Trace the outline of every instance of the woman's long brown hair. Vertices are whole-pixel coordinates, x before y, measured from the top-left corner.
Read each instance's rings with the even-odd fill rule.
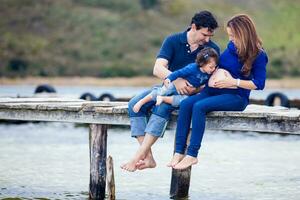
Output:
[[[256,57],[262,48],[262,42],[260,38],[258,36],[255,26],[251,18],[247,15],[243,14],[239,14],[231,18],[227,23],[227,28],[228,26],[231,30],[234,36],[235,40],[234,40],[237,51],[240,61],[244,63],[244,64],[241,71],[245,76],[249,76],[252,68],[252,65]]]

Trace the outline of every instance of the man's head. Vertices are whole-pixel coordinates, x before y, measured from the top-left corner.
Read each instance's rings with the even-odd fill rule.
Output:
[[[218,28],[218,24],[214,16],[208,11],[203,11],[196,13],[193,17],[191,21],[191,31],[193,32],[193,36],[195,40],[201,44],[207,43],[209,41],[210,37],[212,37],[216,28]]]

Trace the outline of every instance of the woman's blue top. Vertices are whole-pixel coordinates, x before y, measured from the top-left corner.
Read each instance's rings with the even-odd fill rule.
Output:
[[[266,52],[263,50],[260,51],[253,63],[250,75],[247,77],[243,75],[241,71],[243,64],[238,57],[237,50],[233,42],[231,41],[227,44],[227,48],[224,51],[220,56],[219,63],[219,68],[222,68],[226,70],[231,74],[233,78],[237,79],[238,78],[242,80],[252,80],[256,86],[256,90],[260,90],[264,89],[265,85],[266,75],[266,66],[268,62],[268,58]],[[239,94],[240,96],[249,100],[250,92],[252,90],[240,88],[236,89],[220,89],[216,88],[208,87],[208,92],[215,94],[224,94],[228,93],[235,94]]]

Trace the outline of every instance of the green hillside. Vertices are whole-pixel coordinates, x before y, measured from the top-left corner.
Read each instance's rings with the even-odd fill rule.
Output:
[[[0,76],[8,76],[12,77],[19,76],[95,76],[100,77],[121,76],[152,75],[152,70],[156,54],[164,37],[171,33],[184,30],[188,25],[193,14],[199,10],[207,9],[213,12],[219,21],[220,27],[213,39],[224,49],[227,42],[227,37],[222,26],[229,17],[238,13],[246,13],[252,16],[257,25],[258,31],[264,42],[264,46],[270,57],[270,63],[268,71],[269,77],[278,78],[285,76],[300,76],[300,27],[300,0],[281,1],[277,0],[228,0],[224,1],[210,0],[75,0],[0,0]]]

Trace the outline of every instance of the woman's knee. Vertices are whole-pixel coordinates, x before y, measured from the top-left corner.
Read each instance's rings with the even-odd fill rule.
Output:
[[[208,106],[203,103],[201,101],[196,103],[193,105],[193,111],[204,113],[208,112],[207,111]]]

